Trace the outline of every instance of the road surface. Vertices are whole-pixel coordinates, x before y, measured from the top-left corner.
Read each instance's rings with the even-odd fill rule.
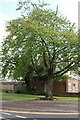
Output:
[[[0,114],[1,114],[0,119],[11,120],[12,119],[13,120],[13,117],[15,119],[15,118],[21,118],[24,119],[25,118],[25,119],[31,118],[30,120],[42,120],[42,118],[47,118],[48,119],[48,118],[73,118],[73,120],[75,119],[76,120],[78,118],[78,113],[49,113],[49,112],[47,113],[46,112],[23,112],[23,111],[21,112],[21,111],[6,111],[6,110],[2,111],[2,112],[0,111]],[[76,118],[76,119],[75,118]]]

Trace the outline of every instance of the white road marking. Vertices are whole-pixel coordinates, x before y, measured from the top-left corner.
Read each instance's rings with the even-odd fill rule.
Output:
[[[0,118],[1,120],[4,119],[4,118],[0,116]]]
[[[16,117],[21,118],[25,118],[27,117],[16,115],[15,114]]]
[[[12,114],[8,113],[4,113],[3,114],[11,116],[10,115]]]

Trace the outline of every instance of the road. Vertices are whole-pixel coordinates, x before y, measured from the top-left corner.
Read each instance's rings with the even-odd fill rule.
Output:
[[[41,111],[39,112],[44,111],[42,112],[46,111],[47,113],[47,111],[52,112],[58,111],[56,112],[60,111],[58,112],[78,112],[79,107],[78,102],[68,102],[64,103],[66,102],[52,101],[48,101],[34,100],[30,100],[24,101],[26,100],[22,101],[17,101],[5,100],[7,101],[2,101],[2,109],[7,109],[11,110],[15,109],[13,110],[18,110],[25,111],[23,110],[28,111],[36,111],[34,112]]]
[[[11,120],[12,119],[13,120],[13,117],[15,120],[16,118],[21,118],[23,119],[25,118],[28,119],[28,118],[32,118],[30,120],[42,120],[42,118],[47,118],[48,119],[48,118],[73,118],[74,119],[74,118],[78,118],[78,113],[45,113],[45,112],[21,112],[21,111],[2,111],[2,112],[0,111],[1,116],[0,119],[2,120],[2,119]],[[76,120],[76,119],[75,120]]]
[[[32,118],[29,120],[50,120],[50,117],[53,120],[59,120],[57,119],[61,120],[65,119],[66,120],[65,118],[68,118],[68,120],[78,120],[79,105],[78,102],[72,103],[73,102],[69,103],[68,102],[66,103],[61,103],[57,101],[47,101],[34,100],[30,101],[2,101],[2,110],[0,110],[0,111],[2,115],[0,118],[2,119],[3,118],[7,120],[18,120],[19,118],[23,119],[27,119]],[[70,119],[71,118],[73,119]]]

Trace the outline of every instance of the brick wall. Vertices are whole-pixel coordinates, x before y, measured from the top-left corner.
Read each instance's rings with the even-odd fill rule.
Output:
[[[74,93],[74,94],[77,93],[75,94],[80,93],[80,80],[78,80],[70,78],[67,82],[65,81],[61,82],[63,81],[54,81],[53,84],[53,90],[52,90],[54,95],[66,95]],[[35,93],[40,94],[44,94],[44,80],[45,82],[44,78],[36,78],[38,77],[34,78],[33,77],[32,84],[33,89],[34,87]],[[15,83],[13,82],[0,82],[0,92],[15,92],[14,89],[14,87]],[[72,85],[72,90],[69,90],[69,86],[68,85],[70,82]],[[78,85],[78,91],[75,90],[75,86],[76,82]]]
[[[16,83],[10,82],[0,82],[0,92],[14,92],[14,84]]]
[[[53,84],[53,89],[52,90],[54,95],[63,94],[67,93],[66,92],[66,82],[56,81],[54,81]],[[35,88],[37,93],[45,94],[44,93],[44,85],[43,78],[38,79],[40,78],[34,78],[32,82],[33,87]]]
[[[54,81],[53,84],[53,94],[56,95],[62,94],[66,94],[66,82],[60,81]]]

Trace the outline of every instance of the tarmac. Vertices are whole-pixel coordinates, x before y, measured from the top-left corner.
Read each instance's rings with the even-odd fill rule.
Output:
[[[16,101],[15,99],[15,101],[7,100],[2,100],[4,101],[0,101],[1,109],[4,110],[18,111],[29,112],[39,112],[37,113],[41,112],[56,113],[78,113],[79,111],[79,107],[80,107],[78,102],[61,102],[57,100],[52,101],[48,100],[25,100],[21,101],[21,100]]]

